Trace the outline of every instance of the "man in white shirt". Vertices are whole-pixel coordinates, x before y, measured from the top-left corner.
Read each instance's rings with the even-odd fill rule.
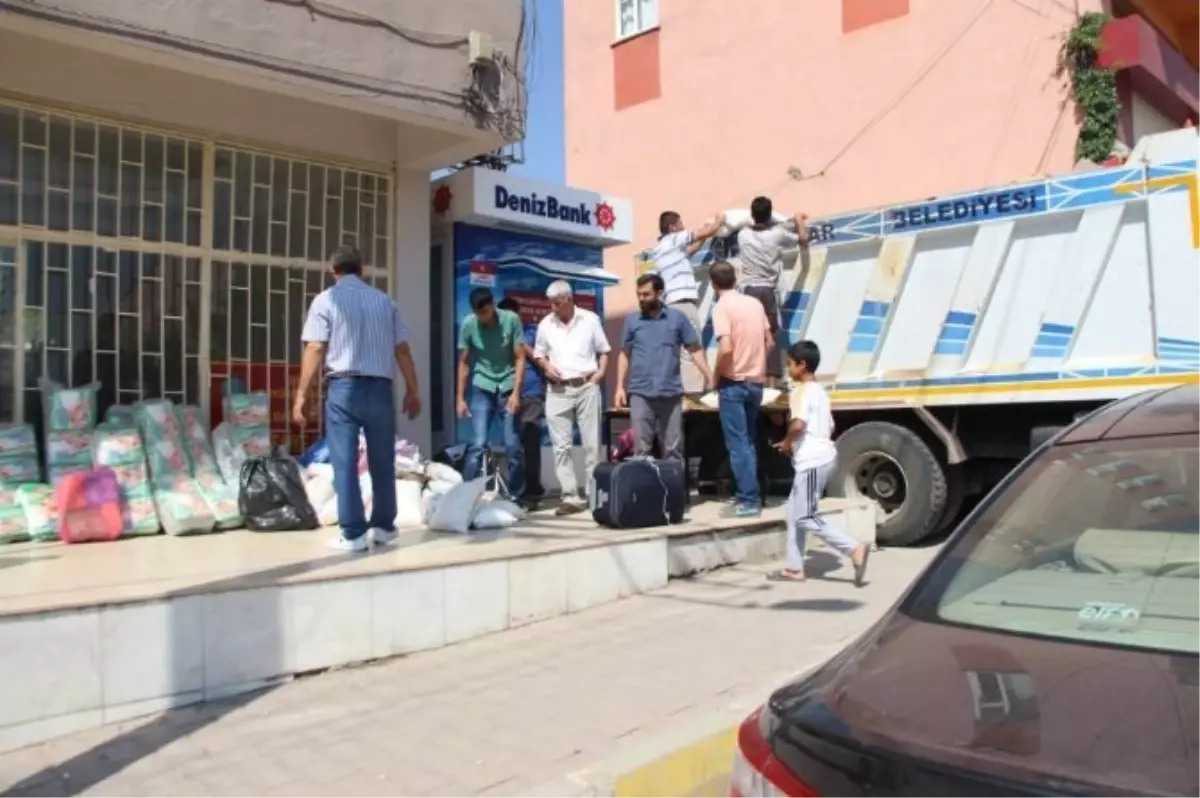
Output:
[[[832,548],[851,560],[856,587],[863,584],[870,548],[864,544],[860,544],[819,513],[818,502],[836,465],[837,452],[833,439],[834,424],[828,394],[815,377],[820,360],[820,350],[814,342],[805,340],[793,344],[788,350],[788,371],[793,383],[790,399],[791,419],[786,437],[780,446],[781,451],[792,456],[795,477],[787,506],[787,542],[786,567],[771,574],[770,578],[776,581],[805,581],[804,558],[807,534],[811,532]]]
[[[610,348],[598,315],[574,304],[572,288],[565,280],[552,282],[545,292],[552,310],[538,325],[534,350],[535,361],[542,370],[548,384],[545,405],[548,429],[554,453],[556,475],[562,491],[562,502],[555,514],[567,515],[586,509],[586,498],[581,497],[572,454],[574,426],[578,424],[585,457],[585,475],[590,476],[599,459],[601,399],[599,386],[607,370]]]
[[[659,221],[660,239],[653,251],[654,269],[662,278],[665,288],[664,299],[667,307],[675,309],[684,315],[700,335],[702,331],[699,315],[700,288],[690,259],[700,248],[703,242],[717,234],[723,223],[723,215],[719,215],[695,230],[686,230],[679,213],[672,211],[661,212]],[[707,390],[707,380],[687,353],[681,355],[680,367],[685,397],[697,398]]]

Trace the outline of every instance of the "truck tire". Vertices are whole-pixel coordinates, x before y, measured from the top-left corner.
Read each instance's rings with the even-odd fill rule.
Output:
[[[865,496],[878,502],[888,513],[877,528],[877,540],[881,545],[903,546],[915,543],[934,532],[943,518],[948,496],[946,473],[942,464],[919,436],[907,428],[887,422],[864,422],[849,429],[837,438],[838,465],[827,487],[830,496]]]
[[[934,535],[952,530],[966,501],[967,495],[967,487],[962,465],[955,466],[947,465],[944,469],[947,487],[947,496],[944,508],[933,530]]]

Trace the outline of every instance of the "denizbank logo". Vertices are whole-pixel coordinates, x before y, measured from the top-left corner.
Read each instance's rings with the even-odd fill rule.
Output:
[[[536,193],[521,195],[512,193],[502,186],[496,185],[494,195],[494,206],[498,209],[506,208],[513,212],[531,216],[557,220],[588,227],[598,226],[605,231],[611,230],[615,223],[615,213],[608,203],[602,201],[589,208],[588,203],[565,204],[553,195],[540,196]]]

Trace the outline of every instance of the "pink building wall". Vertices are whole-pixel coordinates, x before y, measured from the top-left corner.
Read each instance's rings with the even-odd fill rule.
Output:
[[[889,0],[880,7],[855,0],[760,0],[735,13],[726,0],[659,0],[659,29],[615,45],[613,0],[578,0],[565,4],[565,112],[567,182],[633,199],[635,244],[606,252],[606,267],[625,278],[633,276],[633,255],[656,239],[657,214],[664,209],[679,210],[690,225],[727,208],[746,207],[759,192],[772,196],[779,211],[805,210],[814,217],[992,185],[1071,169],[1077,126],[1064,79],[1054,76],[1060,37],[1074,22],[1074,4],[1081,12],[1100,9],[1101,0]],[[609,291],[608,307],[617,314],[632,309],[633,287],[626,283]],[[895,18],[863,22],[863,14],[885,6]],[[793,166],[805,176],[798,181],[788,177]]]

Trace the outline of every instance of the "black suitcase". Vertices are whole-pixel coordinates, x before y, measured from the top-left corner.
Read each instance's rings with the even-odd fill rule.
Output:
[[[612,528],[641,528],[676,524],[682,521],[687,505],[685,464],[677,459],[657,460],[646,458],[630,458],[619,462],[602,462],[595,467],[589,493],[593,518],[599,524]]]

